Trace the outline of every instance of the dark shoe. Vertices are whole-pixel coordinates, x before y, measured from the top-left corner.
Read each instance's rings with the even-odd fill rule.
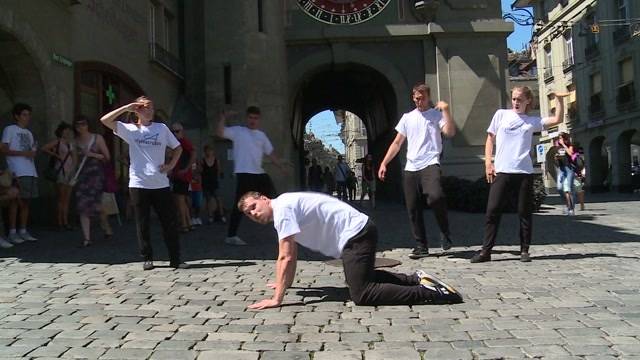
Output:
[[[429,253],[428,248],[423,245],[417,245],[412,251],[410,255],[409,256],[410,259],[417,259],[424,258],[429,256]]]
[[[431,303],[443,303],[454,304],[463,302],[463,296],[461,292],[438,278],[421,270],[417,270],[416,274],[420,280],[420,285],[436,293],[436,299],[432,300]]]
[[[149,260],[143,263],[143,270],[145,270],[145,271],[154,269],[154,266],[153,261]]]
[[[487,262],[491,261],[491,257],[490,253],[484,254],[486,253],[480,252],[479,252],[471,258],[470,262],[472,263],[476,263]]]
[[[189,267],[189,265],[185,263],[170,263],[170,265],[169,266],[175,269],[188,269]]]
[[[528,252],[522,252],[520,257],[520,261],[523,262],[531,262],[531,258]]]
[[[447,250],[451,249],[452,245],[452,240],[450,239],[450,235],[446,234],[441,234],[441,246],[443,251],[447,251]]]

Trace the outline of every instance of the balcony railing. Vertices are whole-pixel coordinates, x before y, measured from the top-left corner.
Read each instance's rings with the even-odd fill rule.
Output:
[[[573,57],[572,57],[565,59],[562,64],[563,72],[565,72],[565,73],[571,70],[574,66],[574,61]]]
[[[553,73],[552,68],[546,68],[543,73],[543,78],[545,82],[549,82],[553,80]]]
[[[596,57],[600,54],[599,48],[597,42],[596,44],[592,44],[587,46],[585,49],[585,58],[588,60],[590,60]]]
[[[613,33],[613,40],[615,45],[617,46],[622,44],[629,40],[631,35],[628,26],[623,26],[618,29],[616,29]]]
[[[167,70],[175,75],[180,78],[184,78],[184,69],[182,61],[176,56],[167,50],[157,43],[150,43],[150,60],[158,64],[163,67]]]

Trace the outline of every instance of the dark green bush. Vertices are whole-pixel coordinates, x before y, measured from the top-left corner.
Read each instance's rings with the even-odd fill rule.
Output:
[[[447,198],[448,209],[476,213],[481,213],[486,211],[486,207],[489,194],[489,186],[484,177],[473,181],[450,176],[442,178],[443,190]],[[534,212],[539,210],[547,194],[541,176],[536,175],[534,179]],[[517,193],[513,192],[511,196],[504,212],[512,213],[517,211]]]

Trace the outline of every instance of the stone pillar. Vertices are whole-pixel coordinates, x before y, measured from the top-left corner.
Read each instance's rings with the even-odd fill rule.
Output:
[[[232,109],[239,112],[237,118],[230,121],[231,125],[244,124],[246,107],[253,105],[260,107],[262,111],[261,129],[266,132],[274,145],[276,155],[291,164],[293,150],[288,108],[286,54],[284,38],[284,9],[280,1],[266,1],[246,0],[230,1],[217,0],[204,2],[205,30],[206,112],[210,127],[217,123],[221,109]],[[264,168],[272,177],[279,192],[290,190],[294,184],[293,168],[288,166],[289,174],[284,174],[266,159]],[[230,89],[225,90],[225,68],[230,77]],[[263,6],[259,10],[259,2]]]

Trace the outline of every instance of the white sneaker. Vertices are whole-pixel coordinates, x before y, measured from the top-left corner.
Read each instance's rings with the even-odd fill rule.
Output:
[[[0,237],[0,248],[9,249],[7,248],[12,248],[14,246],[13,244],[2,237]]]
[[[16,233],[10,233],[8,238],[8,242],[9,241],[14,244],[21,244],[25,242],[25,241],[21,236]]]
[[[247,245],[247,243],[237,236],[232,236],[234,237],[228,237],[224,240],[226,244],[238,246],[243,246]]]
[[[29,234],[27,231],[23,231],[25,232],[20,232],[19,235],[23,240],[28,241],[37,241],[38,239]]]
[[[195,220],[197,225],[203,225],[202,220],[200,218],[196,218]]]

